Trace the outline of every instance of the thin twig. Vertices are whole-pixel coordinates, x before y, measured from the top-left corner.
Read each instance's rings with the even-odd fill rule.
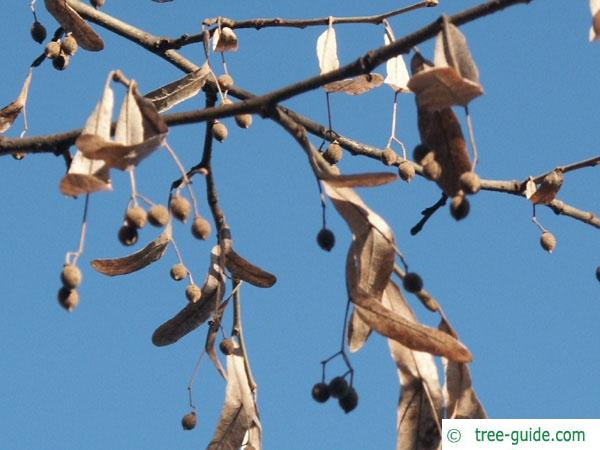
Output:
[[[435,212],[446,204],[448,196],[443,192],[441,198],[433,205],[421,211],[421,213],[423,216],[419,222],[414,226],[410,229],[410,234],[414,236],[420,232],[427,221],[432,217]]]

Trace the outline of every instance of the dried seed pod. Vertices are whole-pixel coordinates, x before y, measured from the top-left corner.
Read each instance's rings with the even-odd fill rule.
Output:
[[[78,45],[76,40],[73,36],[69,34],[63,39],[60,45],[62,50],[66,55],[70,55],[71,56],[75,54],[78,48]]]
[[[52,64],[55,69],[60,71],[64,70],[68,67],[70,60],[70,56],[61,52],[59,55],[52,59]]]
[[[156,204],[151,207],[148,213],[148,220],[151,225],[158,227],[162,227],[166,225],[169,221],[169,211],[164,205]]]
[[[413,150],[413,160],[419,164],[421,164],[426,155],[430,153],[430,151],[433,155],[433,153],[430,148],[422,144],[418,144]]]
[[[179,263],[173,265],[170,271],[170,275],[173,280],[178,281],[179,281],[187,277],[188,272],[186,268],[183,264]]]
[[[312,388],[311,393],[312,397],[315,401],[319,403],[323,403],[327,401],[330,397],[330,393],[328,385],[325,383],[321,382],[315,384]]]
[[[234,84],[234,81],[232,77],[228,74],[224,74],[220,76],[219,76],[217,80],[221,89],[222,90],[226,91],[230,89]]]
[[[146,224],[148,219],[148,215],[144,208],[138,205],[130,207],[126,210],[125,219],[126,223],[130,226],[139,229],[143,228]]]
[[[63,286],[69,289],[74,289],[79,286],[82,280],[82,274],[79,268],[72,264],[66,264],[63,269],[60,276]]]
[[[403,286],[406,291],[412,293],[416,293],[420,291],[423,287],[423,282],[421,276],[414,272],[407,272],[403,280]]]
[[[442,171],[442,166],[434,159],[432,159],[423,165],[423,174],[429,179],[434,181],[439,179],[441,175]]]
[[[191,230],[194,237],[201,240],[207,240],[211,233],[212,229],[211,224],[207,220],[200,216],[196,216],[192,224]]]
[[[332,142],[323,154],[326,161],[333,165],[338,163],[342,158],[343,154],[343,150],[341,146],[336,142]]]
[[[222,123],[220,122],[215,122],[212,128],[212,133],[214,138],[220,142],[222,142],[227,139],[228,135],[228,130],[226,126]]]
[[[53,59],[59,56],[61,49],[61,47],[60,42],[55,41],[51,41],[46,45],[45,50],[45,54],[47,58]]]
[[[189,302],[194,303],[198,302],[200,299],[202,295],[201,288],[195,284],[190,284],[186,289],[186,298],[187,298]]]
[[[398,170],[400,178],[404,181],[409,182],[413,179],[416,173],[414,168],[412,164],[408,161],[406,160],[402,160],[398,166]]]
[[[177,219],[183,222],[186,222],[188,218],[192,208],[190,203],[184,196],[177,195],[173,197],[172,196],[169,206],[172,215]]]
[[[197,423],[197,418],[196,413],[195,411],[191,411],[191,412],[184,415],[181,421],[183,429],[186,430],[190,430],[194,429]]]
[[[320,248],[327,251],[331,251],[335,244],[335,237],[334,233],[330,230],[326,228],[322,228],[319,232],[317,236],[317,242]]]
[[[219,348],[221,352],[225,355],[229,355],[233,354],[236,348],[236,344],[235,343],[231,338],[227,338],[227,339],[222,340],[219,345]]]
[[[30,32],[31,36],[35,42],[40,43],[41,43],[45,40],[47,36],[47,32],[46,29],[39,21],[35,20],[31,27]]]
[[[480,178],[475,172],[469,171],[462,174],[459,179],[459,183],[460,187],[465,193],[470,195],[475,194],[479,191],[481,187],[481,183]]]
[[[384,163],[384,164],[389,166],[394,164],[397,160],[398,156],[392,148],[388,147],[383,150],[381,156]]]
[[[469,213],[470,209],[470,204],[467,198],[461,195],[456,195],[458,196],[453,197],[450,205],[450,211],[453,218],[458,221],[463,219],[467,217]]]
[[[79,303],[79,296],[78,292],[74,289],[70,289],[64,286],[59,289],[58,295],[58,300],[61,306],[70,312],[76,308]]]
[[[137,229],[126,224],[119,229],[118,234],[118,238],[121,244],[125,246],[133,246],[138,240],[138,233]]]
[[[330,394],[333,398],[340,398],[344,396],[348,392],[349,386],[347,382],[343,376],[339,376],[332,379],[329,384],[328,387]]]
[[[350,386],[347,391],[345,395],[339,398],[338,402],[340,406],[346,414],[350,412],[355,409],[358,404],[358,395],[354,387]]]
[[[555,237],[552,233],[548,231],[544,231],[541,236],[540,239],[540,244],[544,250],[551,254],[554,249],[555,249],[557,242],[556,238]]]
[[[251,114],[239,114],[234,117],[234,118],[237,125],[241,128],[246,129],[250,127],[252,125],[253,119]]]

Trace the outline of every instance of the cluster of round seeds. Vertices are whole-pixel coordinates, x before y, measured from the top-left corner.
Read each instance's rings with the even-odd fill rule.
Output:
[[[191,430],[194,429],[197,423],[197,417],[196,412],[197,411],[193,410],[192,411],[184,415],[181,421],[183,429],[187,431],[187,430]]]
[[[58,293],[58,300],[62,307],[69,311],[75,310],[79,302],[79,295],[76,289],[81,283],[82,279],[82,274],[79,268],[73,264],[65,264],[61,273],[60,277],[62,285]]]
[[[356,408],[358,401],[358,396],[357,392],[353,386],[348,384],[345,378],[341,376],[337,376],[331,380],[328,384],[323,381],[318,383],[313,386],[311,393],[314,400],[320,403],[325,403],[331,397],[338,399],[338,403],[345,413],[348,413]]]
[[[335,244],[335,237],[334,233],[330,230],[326,228],[322,228],[319,232],[317,236],[317,242],[320,248],[327,251],[331,251]]]
[[[76,39],[70,34],[67,34],[62,40],[52,41],[46,45],[45,52],[46,57],[52,60],[53,67],[58,70],[62,70],[66,69],[70,61],[70,57],[76,53],[78,46]]]

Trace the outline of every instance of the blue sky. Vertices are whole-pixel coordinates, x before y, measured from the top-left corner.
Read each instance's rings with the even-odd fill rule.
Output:
[[[153,330],[185,305],[184,287],[169,279],[168,270],[177,261],[172,251],[150,268],[126,277],[108,278],[93,271],[88,261],[130,253],[115,238],[129,197],[128,177],[120,172],[113,175],[114,192],[92,195],[88,240],[81,264],[84,274],[79,308],[68,315],[55,300],[65,252],[77,248],[83,201],[64,197],[57,188],[65,169],[62,158],[41,154],[18,161],[4,157],[0,169],[3,190],[0,264],[2,368],[0,375],[0,449],[202,448],[210,440],[220,411],[225,385],[207,360],[203,361],[194,389],[199,421],[196,431],[182,432],[179,418],[188,411],[186,387],[204,343],[205,327],[166,348],[155,348],[150,340]],[[470,217],[457,224],[445,208],[436,214],[416,238],[408,234],[423,209],[439,199],[438,187],[418,177],[409,185],[400,182],[359,193],[395,230],[398,246],[441,304],[475,359],[471,367],[476,391],[492,418],[598,418],[600,286],[593,273],[600,262],[600,241],[597,229],[539,207],[539,220],[557,236],[558,246],[551,256],[539,247],[539,230],[530,222],[531,206],[524,198],[483,191],[472,199]],[[330,205],[326,214],[338,241],[331,253],[322,252],[315,242],[321,219],[318,191],[302,150],[277,126],[256,116],[252,128],[240,131],[229,119],[230,139],[215,146],[214,169],[223,208],[231,225],[237,252],[277,275],[278,283],[268,291],[245,285],[242,296],[248,347],[259,388],[259,402],[267,449],[394,448],[398,381],[384,338],[374,337],[352,358],[360,405],[347,416],[332,402],[319,406],[310,398],[310,388],[320,377],[320,361],[337,350],[346,300],[344,264],[351,233]],[[598,123],[600,47],[587,41],[591,20],[587,2],[545,2],[536,0],[462,27],[479,68],[486,94],[471,103],[481,162],[478,171],[486,179],[519,179],[600,154]],[[119,68],[148,92],[181,76],[176,68],[97,27],[107,46],[101,54],[79,51],[65,72],[57,72],[47,62],[34,73],[29,99],[29,136],[81,127],[98,100],[107,72]],[[309,6],[300,2],[251,1],[219,4],[182,0],[164,4],[107,0],[105,11],[159,35],[195,33],[204,17],[310,17],[376,14],[399,7],[397,2],[322,1]],[[314,44],[323,27],[304,29],[239,30],[240,51],[227,57],[229,69],[240,86],[259,94],[318,73]],[[1,105],[15,99],[30,63],[43,49],[28,37],[32,18],[26,2],[2,2]],[[388,139],[393,93],[386,86],[360,97],[332,96],[334,126],[338,132],[382,148]],[[163,204],[178,170],[165,152],[158,152],[137,169],[139,191]],[[582,209],[600,212],[599,170],[588,168],[568,174],[559,198]],[[371,25],[339,25],[337,29],[340,61],[346,63],[382,43],[383,28]],[[445,12],[452,13],[478,4],[473,0],[440,1],[440,6],[391,19],[396,36],[413,31]],[[204,125],[171,128],[169,140],[187,168],[200,160]],[[203,279],[214,238],[202,243],[191,238],[188,226],[175,225],[175,237],[197,278]],[[399,99],[398,135],[410,149],[418,143],[414,98],[407,94]],[[284,104],[319,121],[326,121],[325,95],[317,90]],[[347,173],[383,169],[379,163],[346,154],[340,166]],[[201,47],[193,45],[182,52],[197,64],[204,62]],[[411,299],[418,316],[427,324],[436,324],[436,318]],[[208,216],[203,183],[195,183],[201,211]],[[40,3],[38,17],[52,31],[56,25]],[[159,231],[148,228],[142,231],[139,246],[153,239]],[[188,111],[204,105],[199,96],[177,108]],[[431,56],[431,41],[419,47]],[[18,135],[20,121],[7,134]]]

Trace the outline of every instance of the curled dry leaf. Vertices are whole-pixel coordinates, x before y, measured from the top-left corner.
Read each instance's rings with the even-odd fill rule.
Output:
[[[459,121],[450,107],[436,111],[431,111],[419,106],[417,98],[418,124],[422,144],[432,150],[420,161],[424,166],[431,158],[441,166],[441,172],[435,181],[448,197],[455,197],[461,189],[460,180],[462,174],[471,170],[471,163],[466,144]],[[418,74],[426,71],[427,62],[420,54],[416,53],[411,62],[413,73]]]
[[[212,39],[213,49],[214,52],[237,51],[239,47],[237,37],[235,33],[231,28],[227,27],[219,28],[215,29]]]
[[[388,85],[396,92],[409,92],[410,90],[408,87],[409,76],[407,68],[402,55],[397,56],[389,59],[386,63],[386,76],[383,82]],[[385,45],[389,45],[391,41],[387,33],[384,36]]]
[[[116,125],[114,142],[96,134],[83,133],[76,141],[76,145],[87,158],[104,161],[108,167],[112,167],[122,170],[126,170],[137,165],[155,150],[162,145],[168,129],[164,120],[158,113],[152,102],[139,95],[136,82],[132,80],[122,105],[120,115]]]
[[[454,419],[484,419],[488,417],[483,406],[477,396],[472,386],[470,371],[467,364],[454,362],[443,358],[446,381],[444,388],[445,403],[447,410],[447,417]],[[446,319],[443,317],[438,329],[458,339],[457,335]]]
[[[455,105],[465,106],[473,99],[483,94],[483,88],[480,83],[478,70],[468,47],[466,39],[457,27],[452,24],[445,18],[442,31],[437,35],[434,58],[434,68],[427,64],[421,71],[413,71],[413,76],[407,86],[416,94],[418,107],[428,110],[439,110]]]
[[[0,110],[0,133],[6,132],[12,125],[16,119],[23,110],[26,104],[33,71],[30,68],[28,75],[25,80],[19,95],[16,100],[11,103]]]
[[[323,74],[338,69],[340,64],[337,55],[337,42],[335,29],[330,25],[317,39],[316,49],[318,61],[319,62],[320,74]]]
[[[413,350],[430,353],[434,355],[443,356],[453,361],[460,362],[472,362],[472,356],[470,352],[464,345],[454,338],[434,328],[428,327],[407,319],[382,305],[379,301],[360,292],[356,292],[353,299],[359,314],[363,320],[379,333],[396,341]]]
[[[219,246],[214,246],[211,252],[211,262],[207,278],[202,288],[202,292],[201,301],[194,303],[189,303],[175,316],[156,329],[152,337],[152,342],[157,346],[164,346],[172,344],[204,323],[213,313],[222,300],[225,290],[225,276],[220,261],[221,250]]]
[[[276,282],[276,276],[254,265],[239,255],[232,249],[226,252],[225,264],[227,269],[231,274],[234,279],[245,281],[257,287],[268,288],[273,286]]]
[[[592,25],[589,32],[589,38],[590,42],[600,40],[600,0],[590,0],[590,8],[592,16]]]
[[[70,166],[67,175],[64,176],[60,183],[61,192],[66,195],[77,195],[99,191],[112,189],[110,181],[109,167],[101,160],[93,160],[88,158],[79,150],[76,151]],[[110,140],[112,115],[114,103],[114,94],[110,85],[114,72],[110,72],[106,81],[102,96],[94,111],[88,119],[82,131],[82,135],[94,135],[105,140]]]
[[[169,224],[165,229],[155,240],[151,242],[142,249],[130,255],[124,257],[112,259],[96,259],[91,262],[93,268],[99,272],[109,276],[125,275],[142,269],[160,259],[165,253],[171,240],[172,234],[172,226]]]
[[[261,426],[257,407],[246,371],[243,357],[235,353],[226,357],[227,363],[227,384],[224,403],[219,421],[213,437],[206,450],[238,450],[246,441],[258,450],[262,449]]]
[[[556,169],[543,177],[538,187],[531,179],[526,185],[526,189],[525,194],[528,199],[535,204],[550,204],[555,199],[557,194],[562,186],[564,179],[564,173],[560,170]]]
[[[397,174],[389,172],[377,172],[375,173],[366,173],[346,175],[340,175],[324,174],[320,175],[320,179],[327,182],[330,185],[338,188],[343,187],[351,188],[354,187],[374,187],[384,185],[396,181],[398,177]]]
[[[441,419],[443,400],[437,369],[434,359],[430,354],[411,350],[393,339],[388,339],[391,354],[397,366],[401,387],[401,394],[398,407],[398,434],[397,450],[433,450],[438,448],[441,437]],[[397,285],[390,281],[383,295],[382,305],[394,313],[416,324],[416,317]]]
[[[214,320],[209,327],[205,344],[205,350],[211,360],[215,366],[217,370],[226,381],[227,379],[227,375],[220,361],[217,356],[215,348],[215,342],[219,332],[220,320]]]
[[[347,334],[348,348],[350,352],[356,352],[362,348],[368,339],[372,331],[372,329],[370,325],[362,319],[356,308],[353,308],[349,321]]]
[[[210,68],[207,62],[198,69],[182,78],[179,79],[159,88],[145,95],[145,98],[153,103],[158,112],[163,112],[167,111],[178,104],[191,98],[198,94],[201,90],[210,74]]]
[[[340,80],[329,83],[323,86],[326,91],[330,93],[334,93],[339,92],[351,95],[360,95],[380,86],[384,80],[383,76],[377,73],[369,73],[371,74],[361,75],[354,78]]]
[[[71,32],[73,36],[77,41],[78,45],[87,50],[92,51],[100,51],[105,47],[102,39],[94,30],[91,26],[87,24],[75,10],[68,4],[66,0],[45,0],[45,6],[50,13],[59,23],[65,32]]]

